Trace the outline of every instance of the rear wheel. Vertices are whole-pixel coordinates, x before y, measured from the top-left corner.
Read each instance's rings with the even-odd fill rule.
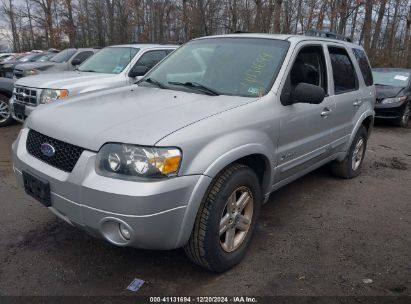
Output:
[[[402,113],[401,117],[397,119],[397,125],[400,125],[398,126],[406,128],[409,126],[410,112],[410,102],[407,102]]]
[[[223,171],[215,180],[201,203],[190,239],[185,248],[186,255],[195,263],[212,271],[218,272],[222,272],[230,268],[239,263],[244,256],[251,240],[260,208],[261,202],[261,191],[258,179],[255,173],[247,166],[240,164],[234,164]]]
[[[335,176],[343,178],[348,179],[356,177],[360,174],[364,157],[366,150],[368,135],[366,128],[363,126],[361,126],[358,131],[350,147],[347,157],[343,161],[339,162],[333,162],[331,165],[331,170]]]
[[[6,96],[7,95],[0,94],[0,127],[4,127],[9,125],[14,121],[11,115],[11,111],[10,107],[9,102],[10,97]]]

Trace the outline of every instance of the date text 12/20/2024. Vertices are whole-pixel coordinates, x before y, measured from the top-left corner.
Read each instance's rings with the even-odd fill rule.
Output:
[[[204,297],[198,296],[200,297],[150,297],[150,303],[258,303],[258,300],[254,297],[244,296],[224,297],[226,296],[218,297],[208,296]]]

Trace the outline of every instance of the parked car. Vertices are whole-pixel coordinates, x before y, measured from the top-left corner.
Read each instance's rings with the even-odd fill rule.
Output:
[[[9,71],[12,70],[13,72],[7,72],[6,70],[6,73],[13,75],[12,79],[16,79],[16,76],[15,78],[14,73],[16,67],[23,68],[23,66],[27,65],[31,65],[30,66],[37,63],[42,63],[47,62],[53,58],[59,53],[56,52],[44,52],[40,53],[34,53],[37,55],[33,57],[32,56],[31,60],[23,62],[16,62],[13,66],[9,68]]]
[[[322,165],[332,162],[333,172],[344,179],[359,176],[374,118],[375,89],[367,58],[361,46],[343,41],[305,36],[254,34],[233,34],[195,39],[176,50],[154,68],[136,85],[84,94],[40,107],[30,115],[13,146],[13,167],[18,181],[29,195],[37,199],[62,219],[116,245],[152,249],[171,249],[183,247],[192,261],[210,270],[221,272],[240,262],[248,247],[257,224],[261,205],[268,200],[270,193]]]
[[[376,118],[383,119],[388,119],[393,121],[398,125],[402,127],[409,127],[411,95],[411,69],[389,68],[375,68],[373,70],[374,84],[375,82],[377,96],[375,110],[376,114]]]
[[[10,96],[14,86],[14,82],[12,79],[8,78],[0,78],[0,127],[6,126],[12,124],[13,120],[11,116],[11,112],[9,102]]]
[[[19,57],[15,59],[0,63],[0,77],[13,78],[13,71],[15,66],[20,63],[34,62],[35,61],[42,56],[42,53],[36,53],[38,52],[34,53],[30,53]]]
[[[3,61],[8,59],[12,57],[13,56],[15,55],[12,53],[0,53],[0,62],[4,62]]]
[[[62,51],[57,55],[52,58],[46,62],[36,62],[22,66],[23,65],[18,65],[14,68],[13,75],[14,79],[19,79],[26,76],[30,76],[45,72],[52,72],[71,71],[81,64],[87,59],[93,55],[101,49],[85,48],[70,48]]]
[[[56,100],[88,92],[110,88],[121,87],[134,83],[139,77],[144,76],[153,66],[178,47],[174,45],[148,44],[134,44],[132,45],[122,45],[107,47],[102,50],[78,67],[76,71],[57,73],[52,74],[48,73],[18,80],[15,84],[13,99],[10,101],[11,105],[10,109],[15,120],[22,122],[38,105],[52,102]]]

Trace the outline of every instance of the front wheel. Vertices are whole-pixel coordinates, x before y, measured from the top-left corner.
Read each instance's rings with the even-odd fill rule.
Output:
[[[368,134],[366,128],[363,126],[361,126],[358,131],[350,147],[347,157],[343,161],[339,162],[333,162],[331,165],[331,170],[335,176],[343,178],[348,179],[356,177],[360,174],[364,157],[365,155],[367,144]]]
[[[11,112],[9,102],[9,97],[6,96],[2,94],[0,94],[0,127],[4,127],[9,125],[14,121],[11,115]]]
[[[186,255],[195,263],[212,271],[218,272],[222,272],[227,270],[239,263],[244,256],[251,239],[259,212],[261,203],[261,190],[257,176],[249,167],[241,164],[235,164],[226,168],[214,181],[204,198],[199,209],[191,236],[188,243],[185,248]]]
[[[397,125],[399,125],[401,127],[406,128],[409,126],[410,112],[410,102],[406,102],[404,109],[401,116],[397,120]]]

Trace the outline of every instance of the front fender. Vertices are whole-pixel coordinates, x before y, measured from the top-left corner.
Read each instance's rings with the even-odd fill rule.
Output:
[[[186,157],[181,173],[185,175],[200,174],[206,175],[213,178],[227,166],[237,160],[250,155],[257,154],[264,156],[270,163],[274,163],[274,156],[276,149],[274,142],[267,134],[258,130],[239,130],[218,136],[209,139],[205,145],[195,147],[192,149],[189,148],[186,154],[183,147],[184,157]]]

